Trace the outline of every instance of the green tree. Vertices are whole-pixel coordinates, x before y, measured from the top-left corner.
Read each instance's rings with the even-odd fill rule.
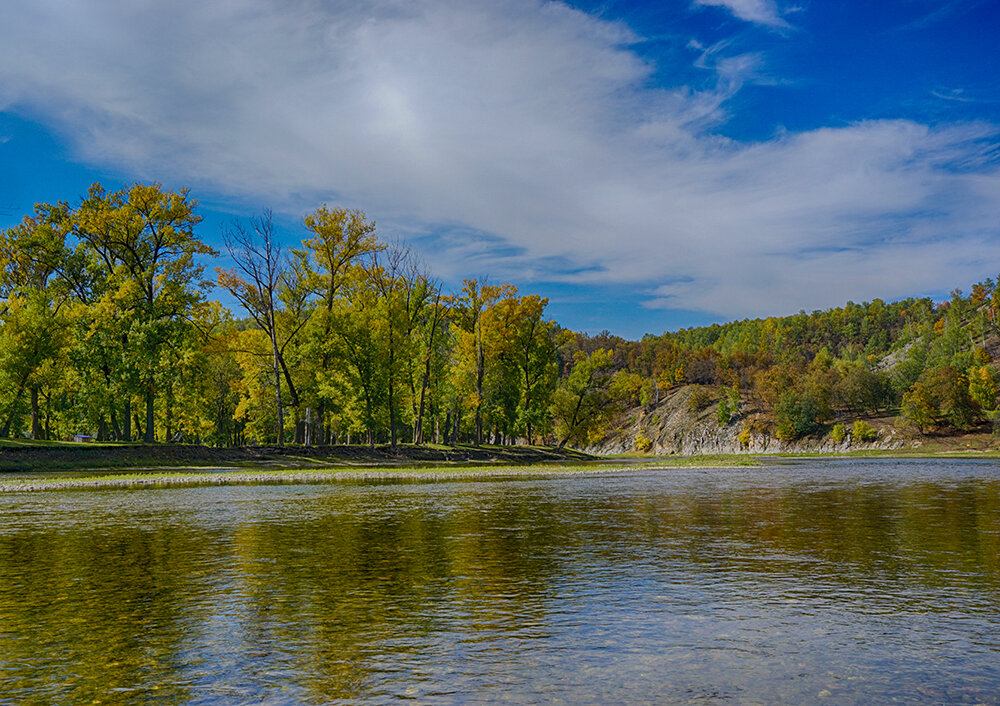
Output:
[[[67,207],[63,205],[54,206],[36,205],[35,216],[24,218],[21,224],[0,233],[0,377],[6,401],[0,435],[7,438],[18,417],[25,390],[30,394],[30,434],[33,439],[48,437],[48,423],[43,433],[38,398],[61,379],[64,358],[69,344],[66,306],[72,289],[65,278],[68,272],[70,255],[65,246]]]
[[[195,236],[194,228],[201,220],[194,212],[197,203],[188,197],[187,191],[167,192],[158,184],[138,184],[110,194],[98,184],[92,185],[87,197],[72,216],[72,231],[79,238],[98,272],[100,299],[96,304],[122,321],[123,348],[128,367],[137,371],[145,404],[145,441],[155,441],[154,420],[157,374],[164,346],[176,333],[177,328],[186,326],[192,310],[201,303],[210,284],[202,278],[203,269],[195,260],[196,256],[218,254]]]
[[[588,355],[581,351],[575,355],[573,368],[553,395],[552,411],[559,448],[563,447],[569,442],[585,444],[592,440],[594,434],[608,418],[618,411],[609,392],[609,387],[612,365],[611,353],[604,349],[598,349]]]

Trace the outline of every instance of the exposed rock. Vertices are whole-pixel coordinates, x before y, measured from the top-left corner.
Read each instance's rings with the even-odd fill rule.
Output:
[[[744,403],[727,425],[720,425],[718,421],[718,394],[713,390],[713,402],[699,411],[691,402],[691,397],[700,386],[694,385],[675,387],[665,393],[658,404],[634,408],[626,414],[620,426],[598,443],[585,450],[590,454],[628,454],[637,452],[636,437],[644,437],[652,443],[649,452],[656,455],[739,454],[753,454],[799,452],[816,452],[837,453],[851,450],[900,449],[908,440],[887,420],[872,422],[879,435],[874,442],[867,443],[854,443],[849,436],[837,445],[829,436],[802,439],[792,443],[785,443],[765,433],[754,430],[751,420],[753,410]],[[742,443],[738,437],[747,427],[752,427],[746,444]]]

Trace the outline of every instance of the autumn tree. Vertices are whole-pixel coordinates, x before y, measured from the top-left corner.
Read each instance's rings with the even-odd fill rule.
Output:
[[[70,265],[70,254],[65,245],[67,227],[66,204],[54,206],[38,204],[34,216],[24,218],[22,223],[0,234],[0,369],[0,380],[5,381],[6,399],[0,436],[9,436],[26,389],[30,392],[31,437],[37,439],[48,436],[48,423],[43,433],[39,411],[39,394],[63,376],[59,360],[65,353],[69,344],[65,306],[72,292],[66,278]]]
[[[617,412],[609,387],[612,364],[611,353],[604,349],[597,349],[589,355],[581,351],[576,353],[572,369],[554,393],[551,410],[559,447],[563,447],[570,442],[585,444],[592,440],[593,433],[600,428],[602,423]]]
[[[126,189],[109,193],[96,183],[73,216],[72,229],[101,270],[98,305],[111,315],[121,317],[122,339],[128,367],[136,371],[145,405],[145,441],[155,441],[154,422],[157,372],[164,346],[185,327],[192,310],[201,303],[210,284],[202,279],[203,269],[196,261],[196,256],[218,254],[195,236],[194,228],[201,220],[194,212],[197,203],[188,197],[187,191],[167,192],[158,184],[136,184]]]
[[[342,399],[333,392],[337,387],[329,383],[341,374],[336,368],[337,336],[334,324],[337,319],[335,309],[344,304],[345,294],[352,284],[366,277],[366,269],[372,255],[384,247],[379,241],[374,222],[367,219],[364,212],[358,209],[332,208],[325,204],[304,217],[303,223],[308,235],[302,242],[302,248],[291,250],[304,274],[304,284],[316,302],[305,336],[305,355],[309,356],[314,369],[314,385],[322,438],[327,438],[327,418],[336,397]]]
[[[489,334],[490,318],[487,314],[497,302],[515,290],[511,285],[489,285],[486,279],[479,280],[465,279],[461,295],[450,298],[453,319],[457,326],[458,351],[461,378],[472,381],[470,394],[466,395],[474,411],[475,443],[480,446],[483,441],[484,384],[487,372],[486,339]]]

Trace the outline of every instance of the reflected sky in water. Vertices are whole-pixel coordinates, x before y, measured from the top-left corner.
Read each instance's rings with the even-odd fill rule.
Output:
[[[130,491],[38,493],[0,496],[0,701],[14,703],[88,701],[325,703],[362,698],[375,703],[408,696],[421,702],[486,701],[797,702],[863,703],[878,701],[1000,703],[1000,466],[992,461],[801,460],[755,469],[640,471],[630,474],[493,481],[185,488]]]

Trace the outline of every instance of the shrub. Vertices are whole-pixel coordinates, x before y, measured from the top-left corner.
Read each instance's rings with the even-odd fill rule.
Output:
[[[648,453],[652,448],[652,441],[641,432],[638,432],[635,437],[634,442],[636,450],[642,453]]]
[[[970,383],[965,374],[951,366],[941,366],[925,372],[917,382],[904,394],[901,407],[901,417],[924,433],[927,428],[946,424],[963,431],[972,427],[983,415],[980,406],[970,394]],[[983,390],[976,390],[976,394],[981,394]]]
[[[776,436],[783,441],[790,441],[813,433],[819,430],[830,415],[830,409],[819,396],[810,392],[787,391],[781,395],[775,409],[775,416],[777,424]]]
[[[858,442],[873,442],[877,437],[877,431],[871,427],[868,423],[863,420],[856,420],[853,425],[851,434],[853,439]]]
[[[713,401],[711,392],[707,389],[703,387],[698,387],[689,397],[687,401],[689,410],[693,412],[700,412],[709,406]]]
[[[831,440],[836,444],[841,444],[844,440],[846,436],[846,429],[844,424],[837,424],[833,426],[831,433]]]
[[[719,402],[717,414],[717,419],[719,426],[724,426],[728,424],[732,417],[728,397],[723,397]]]
[[[738,441],[743,448],[749,447],[751,440],[751,432],[749,428],[745,428],[738,434],[737,439]]]

